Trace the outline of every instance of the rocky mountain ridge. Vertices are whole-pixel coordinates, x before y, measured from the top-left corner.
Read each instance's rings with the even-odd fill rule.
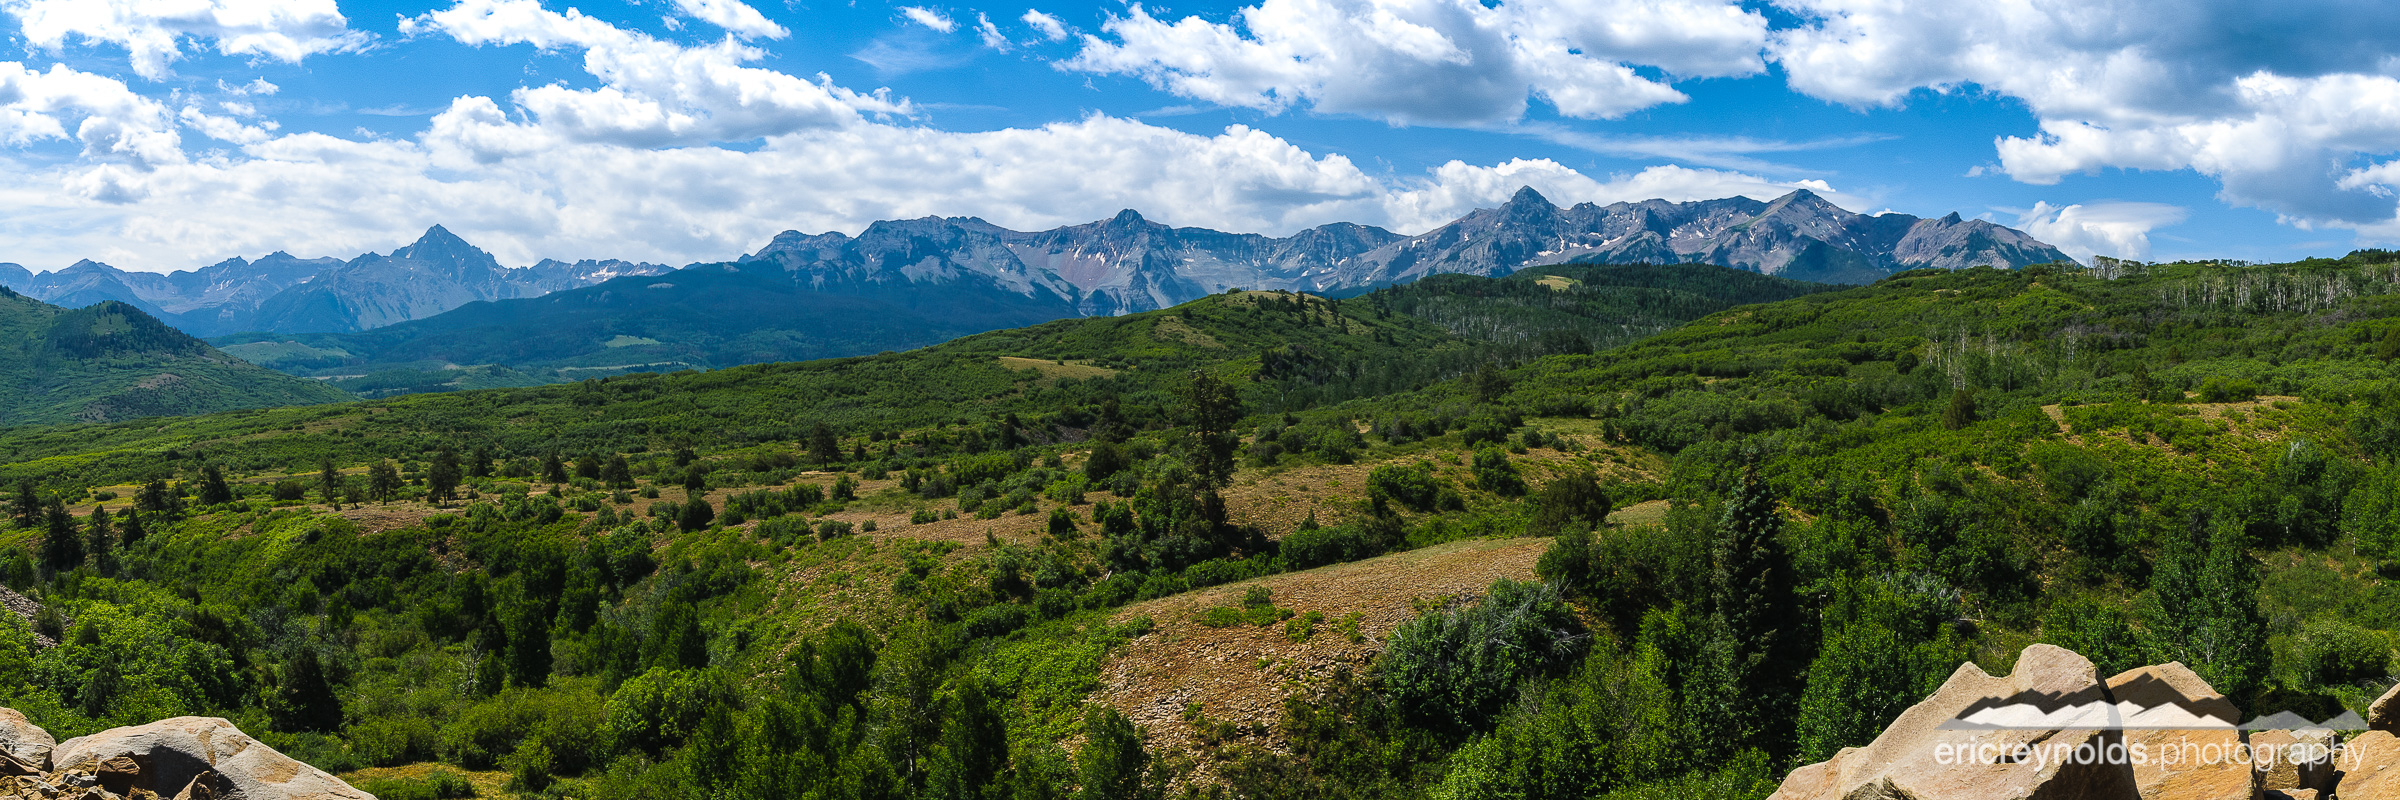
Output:
[[[972,216],[877,222],[857,237],[787,231],[742,261],[772,260],[798,273],[854,273],[862,263],[909,264],[944,275],[973,270],[1026,292],[1069,293],[1086,315],[1110,315],[1168,307],[1229,288],[1342,293],[1407,282],[1438,272],[1499,277],[1527,267],[1581,261],[1603,263],[1707,263],[1816,282],[1867,283],[1892,272],[1915,268],[2014,267],[2069,259],[2063,252],[2014,229],[1953,214],[1929,220],[1903,214],[1864,215],[1847,211],[1804,189],[1767,203],[1743,197],[1680,203],[1661,200],[1560,208],[1529,187],[1498,208],[1479,210],[1416,237],[1349,223],[1319,226],[1283,238],[1163,225],[1129,209],[1103,221],[1036,232],[1013,231]]]
[[[1168,226],[1128,209],[1106,220],[1033,232],[1010,230],[973,216],[876,221],[858,234],[784,232],[732,264],[772,264],[808,290],[986,286],[1044,304],[1061,300],[1082,315],[1114,315],[1169,307],[1230,288],[1345,293],[1402,283],[1440,272],[1499,277],[1527,267],[1582,261],[1602,263],[1708,263],[1815,282],[1867,283],[1891,272],[1914,268],[2013,267],[2068,259],[2064,253],[2021,232],[1983,220],[1854,214],[1804,189],[1769,202],[1740,197],[1703,201],[1557,205],[1526,187],[1497,208],[1477,210],[1424,234],[1409,236],[1368,225],[1336,222],[1280,237]],[[673,272],[664,265],[618,261],[545,262],[511,269],[437,224],[415,243],[386,254],[368,253],[347,261],[297,258],[280,252],[252,261],[237,258],[185,273],[136,273],[89,261],[40,275],[0,263],[0,283],[36,298],[68,307],[115,299],[195,334],[357,332],[430,317],[473,302],[531,298],[620,278]]]
[[[209,336],[253,330],[290,333],[358,331],[437,314],[473,301],[534,297],[630,275],[655,275],[673,270],[665,265],[608,260],[543,261],[529,267],[508,268],[437,224],[414,243],[387,254],[367,253],[347,261],[335,258],[302,259],[281,251],[253,260],[236,257],[198,269],[161,274],[125,270],[88,259],[57,271],[36,274],[16,264],[0,263],[0,285],[51,304],[75,308],[106,301],[123,302],[194,336]]]

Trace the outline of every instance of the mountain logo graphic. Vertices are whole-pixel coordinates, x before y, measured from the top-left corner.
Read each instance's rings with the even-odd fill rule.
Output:
[[[2071,695],[2025,692],[2010,696],[1980,699],[1937,727],[1942,730],[2307,730],[2362,731],[2369,725],[2352,711],[2324,721],[2314,721],[2285,710],[2237,724],[2238,712],[2230,702],[2219,696],[2188,697],[2156,678],[2145,676],[2114,691],[2123,700],[2112,701],[2094,692],[2077,692]]]

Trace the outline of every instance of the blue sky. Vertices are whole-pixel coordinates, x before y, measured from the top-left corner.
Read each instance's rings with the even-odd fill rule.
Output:
[[[1161,222],[1278,234],[1332,221],[1358,221],[1416,233],[1531,184],[1559,203],[1777,195],[1805,185],[1857,211],[1979,216],[2023,228],[2078,255],[2281,260],[2400,241],[2394,190],[2400,187],[2399,9],[2376,3],[2092,2],[1918,3],[1877,0],[1264,0],[1170,5],[1033,1],[998,6],[678,0],[363,2],[307,0],[0,0],[0,259],[49,270],[89,257],[132,269],[171,270],[282,249],[308,257],[391,249],[438,222],[518,265],[542,258],[632,258],[678,264],[739,256],[783,229],[856,231],[877,218],[972,214],[1021,229],[1089,221],[1130,206]]]

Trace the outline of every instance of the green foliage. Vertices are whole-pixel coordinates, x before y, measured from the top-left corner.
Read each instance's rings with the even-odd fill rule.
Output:
[[[1430,512],[1435,510],[1441,484],[1435,477],[1431,463],[1421,461],[1411,465],[1386,464],[1377,467],[1369,473],[1367,491],[1370,501],[1380,506],[1394,502],[1416,512]]]
[[[1526,486],[1504,451],[1496,447],[1485,447],[1476,452],[1472,468],[1477,488],[1504,496],[1517,496],[1525,493]]]
[[[449,770],[437,769],[421,777],[369,780],[357,787],[383,800],[451,800],[476,797],[475,788],[465,777]]]
[[[2187,664],[2214,688],[2237,701],[2263,689],[2269,663],[2266,620],[2258,602],[2259,568],[2249,553],[2249,540],[2239,525],[2230,519],[2197,513],[2176,535],[2171,536],[2156,561],[2144,622],[2159,655]]]
[[[2293,643],[2295,670],[2304,687],[2337,687],[2383,678],[2391,672],[2392,644],[2387,638],[2339,618],[2321,617],[2307,623]]]
[[[1605,526],[1608,516],[1614,509],[1614,503],[1590,472],[1575,472],[1550,480],[1532,499],[1534,514],[1527,532],[1537,534],[1555,534],[1576,527],[1597,528]]]
[[[1386,652],[1376,662],[1377,678],[1392,694],[1397,711],[1406,718],[1439,727],[1468,730],[1482,726],[1514,695],[1519,682],[1553,673],[1579,655],[1589,640],[1554,590],[1544,584],[1503,580],[1493,583],[1481,602],[1428,611],[1402,624],[1391,634]]]

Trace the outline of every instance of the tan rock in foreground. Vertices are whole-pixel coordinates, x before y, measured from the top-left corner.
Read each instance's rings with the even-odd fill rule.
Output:
[[[2335,796],[2343,800],[2400,800],[2400,738],[2388,731],[2376,730],[2354,737],[2345,743],[2346,750],[2335,762],[2340,771]]]
[[[31,723],[22,713],[10,708],[0,708],[0,749],[39,769],[47,767],[50,753],[56,744],[54,737],[45,730]]]
[[[127,758],[140,769],[130,780],[131,788],[172,796],[197,787],[192,797],[239,798],[243,800],[373,800],[372,796],[356,789],[329,774],[288,757],[246,735],[225,719],[205,717],[177,717],[139,726],[113,729],[62,743],[51,753],[54,764],[79,765],[88,762],[103,766],[122,763],[114,759]],[[222,792],[191,785],[212,773],[221,777]]]
[[[2261,789],[2288,792],[2294,790],[2314,790],[2320,794],[2333,791],[2336,778],[2331,749],[2336,742],[2334,733],[2324,730],[2269,730],[2253,732],[2248,740],[2254,751],[2272,751],[2276,759],[2260,777]]]
[[[2075,652],[2040,643],[2023,650],[2012,675],[1994,678],[1971,663],[1961,665],[1934,695],[1907,710],[1867,747],[1845,749],[1830,761],[1801,768],[1791,773],[1770,800],[1842,800],[1846,798],[1924,798],[1931,800],[2130,800],[2139,796],[2132,767],[2124,763],[2074,764],[2051,758],[1988,762],[1972,754],[1979,752],[2005,753],[2038,745],[2046,752],[2073,752],[2088,745],[2098,751],[2123,743],[2115,731],[1939,730],[1940,726],[1983,699],[2041,696],[2051,703],[2082,705],[2109,699],[2092,663]]]
[[[2250,800],[2258,795],[2256,773],[2248,766],[2228,759],[2162,758],[2170,749],[2178,753],[2227,752],[2241,743],[2240,733],[2229,727],[2221,730],[2130,730],[2123,732],[2128,747],[2138,746],[2152,758],[2137,759],[2133,766],[2135,784],[2141,800]],[[2235,706],[2179,661],[2162,665],[2141,667],[2110,677],[2105,684],[2116,703],[2148,708],[2180,702],[2196,713],[2231,722],[2240,720]]]
[[[2396,684],[2370,704],[2367,721],[2370,729],[2400,734],[2400,684]]]

